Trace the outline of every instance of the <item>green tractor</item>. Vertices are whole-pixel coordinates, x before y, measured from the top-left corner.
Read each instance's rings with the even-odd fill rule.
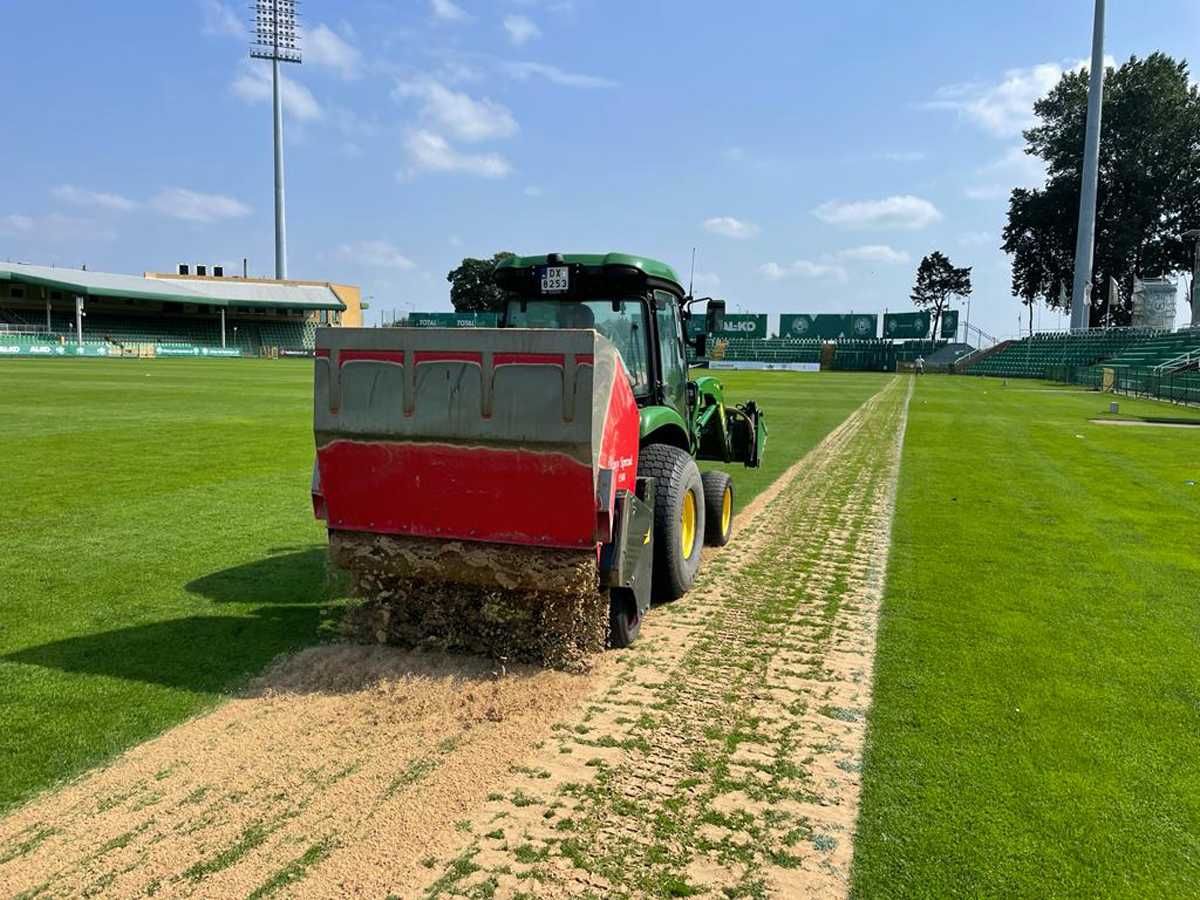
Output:
[[[505,259],[494,275],[507,296],[498,329],[320,329],[316,349],[314,509],[327,523],[335,554],[348,568],[369,567],[406,577],[518,589],[543,595],[559,584],[577,586],[582,562],[594,576],[593,588],[608,596],[607,639],[615,647],[634,641],[649,603],[675,600],[693,586],[704,545],[721,546],[730,540],[735,497],[731,478],[719,470],[701,473],[696,460],[760,466],[766,439],[765,419],[755,403],[726,407],[720,382],[712,376],[689,379],[686,338],[693,302],[671,267],[651,259],[623,254],[554,254]],[[720,330],[723,302],[707,300],[707,333]],[[462,547],[497,547],[485,567]],[[700,334],[691,344],[703,356],[705,336]]]
[[[724,301],[696,301],[686,293],[671,266],[653,259],[618,253],[511,257],[500,263],[495,274],[498,285],[509,293],[501,323],[506,328],[591,328],[614,343],[625,365],[639,413],[638,477],[654,479],[654,526],[653,597],[661,602],[677,599],[689,590],[699,570],[702,544],[724,546],[731,537],[735,493],[731,478],[717,469],[701,473],[696,460],[759,466],[766,439],[765,420],[754,401],[732,409],[725,406],[722,384],[712,375],[689,379],[687,348],[692,303],[706,302],[706,328],[692,343],[699,357],[705,354],[706,334],[720,332]],[[614,643],[625,644],[634,637],[644,608],[625,616],[614,616]]]

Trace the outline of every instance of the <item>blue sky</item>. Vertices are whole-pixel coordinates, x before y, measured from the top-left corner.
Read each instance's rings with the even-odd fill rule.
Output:
[[[574,0],[307,0],[302,4],[305,63],[286,67],[289,274],[361,284],[379,312],[449,309],[446,272],[466,254],[620,249],[663,258],[684,274],[697,247],[696,291],[726,297],[731,309],[771,313],[904,310],[919,258],[934,248],[976,271],[971,320],[999,336],[1015,333],[1020,305],[1010,297],[1008,262],[998,249],[1008,190],[1041,177],[1019,148],[1033,101],[1089,52],[1092,0],[976,2],[742,2]],[[123,272],[171,269],[177,261],[221,263],[267,275],[274,269],[269,64],[248,59],[247,3],[195,0],[107,4],[5,0],[0,17],[10,38],[0,63],[0,86],[9,126],[0,147],[0,258]],[[1107,53],[1119,60],[1159,49],[1183,58],[1200,43],[1200,5],[1191,0],[1110,4]],[[1038,325],[1056,327],[1057,316],[1043,312]]]

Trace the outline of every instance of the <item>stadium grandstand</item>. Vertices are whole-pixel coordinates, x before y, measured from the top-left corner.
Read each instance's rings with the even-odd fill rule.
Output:
[[[1045,333],[1010,342],[973,354],[962,361],[960,370],[970,374],[1025,378],[1062,378],[1075,370],[1087,368],[1102,368],[1143,371],[1156,375],[1183,373],[1196,370],[1200,355],[1200,329],[1190,328],[1177,331],[1118,328],[1072,333]]]
[[[357,287],[327,282],[149,273],[139,276],[0,262],[0,352],[6,355],[157,356],[240,356],[307,355],[311,353],[317,325],[354,326],[363,324],[361,294]]]

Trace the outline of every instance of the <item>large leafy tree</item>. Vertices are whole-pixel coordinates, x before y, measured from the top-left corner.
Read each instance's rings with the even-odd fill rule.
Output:
[[[1108,69],[1105,77],[1091,318],[1093,325],[1108,321],[1125,326],[1130,320],[1133,279],[1189,269],[1191,248],[1181,237],[1183,231],[1200,226],[1200,92],[1190,81],[1187,64],[1157,52],[1140,61],[1136,56],[1116,69]],[[1014,190],[1011,195],[1003,248],[1013,259],[1012,291],[1029,307],[1040,299],[1052,307],[1063,307],[1063,286],[1068,294],[1072,285],[1088,89],[1088,73],[1082,69],[1064,75],[1059,84],[1033,107],[1040,123],[1025,132],[1026,152],[1045,161],[1047,176],[1043,188]],[[1118,282],[1118,300],[1111,310],[1104,283],[1111,274]]]
[[[966,298],[972,292],[971,267],[955,267],[941,251],[934,251],[922,259],[917,271],[916,280],[910,297],[916,307],[930,311],[934,315],[933,334],[938,336],[940,322],[944,312],[949,306],[952,297]]]
[[[500,310],[504,301],[504,293],[497,285],[495,279],[495,270],[499,263],[515,254],[502,250],[489,259],[464,258],[461,264],[448,273],[447,278],[451,285],[450,298],[454,309],[460,312],[491,311]]]

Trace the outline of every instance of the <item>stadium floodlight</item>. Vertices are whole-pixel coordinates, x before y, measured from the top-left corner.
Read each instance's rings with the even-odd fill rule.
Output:
[[[279,66],[281,62],[301,63],[300,34],[297,19],[298,0],[254,0],[255,19],[250,57],[272,61],[273,91],[274,142],[276,278],[282,280],[287,278],[285,208],[282,119]]]
[[[1104,83],[1104,42],[1106,9],[1105,0],[1095,0],[1092,55],[1089,82],[1088,103],[1083,160],[1071,309],[1071,327],[1073,331],[1086,330],[1090,327],[1090,294],[1093,269],[1100,138]]]
[[[1188,298],[1191,309],[1190,327],[1200,327],[1200,229],[1192,229],[1183,233],[1182,239],[1195,242],[1191,290],[1191,294]]]

